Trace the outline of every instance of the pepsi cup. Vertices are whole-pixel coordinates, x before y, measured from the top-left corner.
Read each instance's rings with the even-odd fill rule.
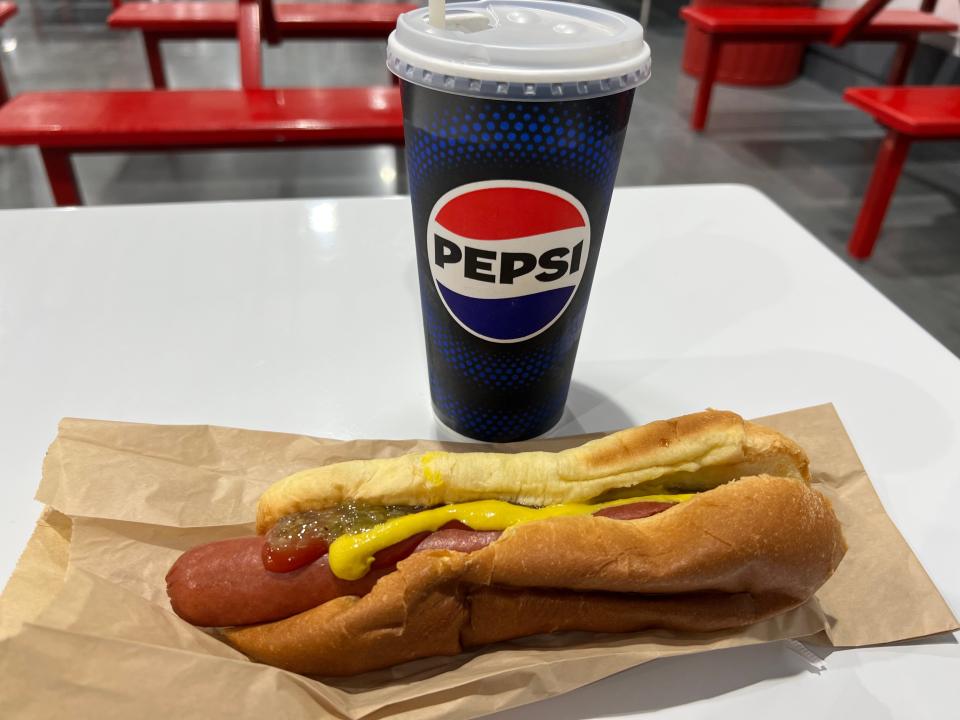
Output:
[[[400,77],[408,169],[429,379],[434,411],[440,421],[459,434],[487,441],[516,441],[541,435],[557,424],[563,414],[635,88],[649,77],[650,57],[639,23],[613,12],[570,4],[532,0],[508,3],[491,0],[450,5],[444,30],[429,25],[426,8],[402,15],[388,45],[388,67]]]

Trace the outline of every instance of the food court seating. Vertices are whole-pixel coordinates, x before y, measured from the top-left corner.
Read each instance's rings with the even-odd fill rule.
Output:
[[[893,10],[877,12],[887,0],[872,0],[868,5],[870,12],[797,7],[732,6],[714,7],[683,7],[680,15],[686,22],[708,35],[707,59],[701,76],[690,121],[693,130],[703,130],[706,124],[710,99],[718,68],[721,51],[725,43],[772,42],[782,41],[821,42],[897,42],[901,47],[891,72],[890,83],[898,86],[905,79],[920,33],[945,33],[957,30],[956,24],[926,12]]]
[[[8,20],[17,13],[17,7],[13,3],[5,2],[0,2],[0,28]],[[9,95],[3,73],[2,62],[0,62],[0,107],[9,99]]]
[[[848,245],[848,252],[854,257],[864,259],[869,257],[872,251],[911,143],[918,140],[960,139],[960,86],[939,87],[869,87],[849,88],[844,95],[845,100],[870,114],[887,129],[887,135],[881,146],[862,206]]]
[[[153,83],[156,88],[167,88],[160,46],[160,41],[208,38],[229,38],[237,36],[237,2],[194,2],[187,0],[171,2],[141,2],[115,3],[115,9],[108,19],[110,28],[141,31]],[[318,39],[350,38],[355,39],[385,39],[393,29],[400,14],[415,9],[417,5],[384,3],[342,3],[332,4],[278,3],[275,7],[272,0],[262,0],[262,31],[265,39],[274,44],[284,38],[308,37]]]
[[[255,0],[240,0],[238,19],[242,90],[149,90],[41,92],[20,94],[0,110],[0,145],[39,145],[56,204],[75,205],[82,203],[71,161],[73,153],[208,149],[285,145],[402,144],[404,135],[398,87],[302,89],[262,89],[260,4]]]

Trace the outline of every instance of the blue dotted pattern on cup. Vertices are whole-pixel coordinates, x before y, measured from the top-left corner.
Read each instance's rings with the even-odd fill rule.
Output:
[[[584,317],[585,311],[570,320],[565,332],[549,345],[520,354],[506,348],[499,351],[493,343],[486,350],[479,352],[456,338],[448,329],[449,325],[436,316],[431,303],[423,303],[425,329],[429,345],[434,351],[434,363],[444,363],[447,377],[456,377],[458,383],[466,383],[490,392],[521,390],[537,382],[561,362],[567,353],[574,352]],[[449,423],[466,435],[493,442],[508,441],[541,433],[548,429],[562,413],[566,398],[565,393],[557,393],[524,405],[516,405],[509,411],[494,411],[462,401],[455,392],[450,391],[438,380],[439,374],[435,372],[430,377],[432,399],[441,417],[450,418]]]
[[[460,104],[451,103],[436,114],[427,127],[415,129],[412,140],[407,139],[408,171],[412,182],[417,183],[426,174],[493,160],[503,164],[507,172],[512,164],[520,167],[535,164],[541,167],[580,174],[603,186],[613,185],[619,160],[617,144],[610,135],[610,115],[590,111],[588,103],[567,102],[550,105],[534,103],[504,103],[471,101]]]
[[[443,318],[437,317],[434,304],[423,302],[425,328],[430,344],[439,354],[448,372],[473,385],[489,390],[510,390],[522,388],[538,381],[560,360],[568,353],[573,351],[581,329],[585,311],[581,311],[578,317],[571,318],[563,334],[550,344],[519,354],[506,344],[499,352],[496,344],[490,343],[485,351],[479,351],[456,338]]]
[[[440,415],[455,419],[459,431],[469,436],[492,442],[506,442],[521,437],[528,437],[545,432],[561,416],[566,399],[565,395],[546,397],[530,406],[509,412],[486,410],[468,405],[449,392],[431,377],[431,393],[432,399]]]

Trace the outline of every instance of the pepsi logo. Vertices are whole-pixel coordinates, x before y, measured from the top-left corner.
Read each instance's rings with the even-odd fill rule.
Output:
[[[583,205],[572,195],[552,186],[531,182],[505,180],[476,182],[458,187],[441,197],[431,212],[427,229],[427,248],[432,277],[441,301],[454,319],[467,331],[490,342],[509,343],[530,339],[546,330],[560,317],[573,299],[584,273],[589,255],[590,235],[589,218]]]

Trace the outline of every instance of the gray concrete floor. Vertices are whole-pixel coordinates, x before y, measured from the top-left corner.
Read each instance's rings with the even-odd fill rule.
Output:
[[[842,250],[857,213],[882,133],[866,116],[844,103],[837,92],[806,78],[776,89],[717,88],[708,131],[700,136],[689,131],[686,124],[695,84],[679,70],[683,28],[670,13],[655,11],[648,35],[654,58],[654,78],[638,92],[618,177],[618,185],[736,182],[753,185],[769,195],[829,247],[956,354],[960,355],[960,144],[931,143],[913,148],[873,258],[864,264],[848,260]],[[405,191],[403,172],[391,148],[349,149],[83,156],[75,163],[88,204],[391,194]],[[149,84],[145,58],[137,35],[104,31],[98,19],[105,16],[105,4],[46,5],[36,0],[3,29],[2,60],[12,92],[70,88],[147,88]],[[265,81],[274,86],[381,84],[387,82],[380,42],[296,42],[265,51]],[[232,42],[195,41],[165,44],[166,67],[172,87],[238,87],[237,49]],[[36,149],[0,149],[0,208],[47,207],[52,202]]]

